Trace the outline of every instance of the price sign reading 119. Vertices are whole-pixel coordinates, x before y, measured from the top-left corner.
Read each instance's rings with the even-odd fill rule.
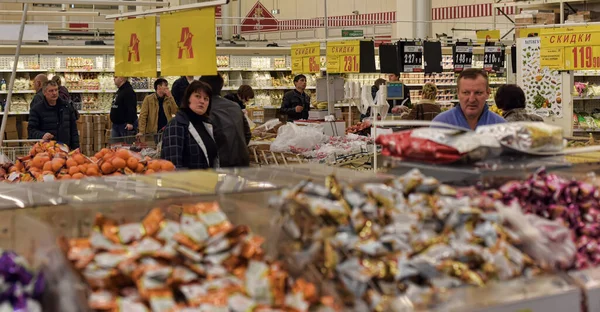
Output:
[[[583,47],[573,47],[570,52],[571,52],[572,62],[574,69],[594,69],[600,67],[600,47],[596,46],[587,46]]]

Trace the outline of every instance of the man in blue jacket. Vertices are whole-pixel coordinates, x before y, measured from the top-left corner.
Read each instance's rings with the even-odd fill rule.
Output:
[[[478,126],[502,123],[506,122],[503,118],[489,110],[486,102],[490,95],[490,91],[488,77],[485,71],[477,69],[467,69],[460,73],[457,80],[459,105],[447,111],[440,114],[433,119],[434,122],[440,122],[457,126],[468,129],[475,130]]]

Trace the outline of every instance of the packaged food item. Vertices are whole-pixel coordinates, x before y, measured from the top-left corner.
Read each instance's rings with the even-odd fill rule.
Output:
[[[36,273],[31,270],[26,260],[15,253],[11,251],[2,251],[0,255],[0,262],[1,290],[0,304],[2,304],[3,310],[16,311],[42,311],[40,301],[46,286],[46,282],[43,272]]]
[[[383,146],[382,154],[386,156],[400,157],[402,159],[410,161],[444,164],[453,163],[459,161],[476,161],[499,154],[501,147],[493,135],[485,134],[480,135],[473,132],[450,129],[432,128],[419,128],[417,129],[407,130],[385,135],[380,135],[377,139],[377,143]]]
[[[500,124],[481,126],[476,129],[476,133],[490,135],[494,137],[505,147],[514,150],[526,153],[531,152],[557,152],[562,151],[565,145],[563,137],[563,132],[562,128],[544,123],[540,122],[512,122]]]

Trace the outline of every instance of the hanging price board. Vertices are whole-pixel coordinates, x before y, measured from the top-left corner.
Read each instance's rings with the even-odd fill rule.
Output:
[[[484,47],[484,70],[492,72],[500,73],[504,71],[505,49],[503,46],[496,46],[495,44],[491,44]]]
[[[600,26],[596,25],[589,25],[587,26],[576,26],[540,29],[541,50],[540,51],[540,63],[542,67],[560,70],[600,70]]]
[[[360,73],[360,40],[353,40],[351,41],[327,42],[327,71],[330,73]]]
[[[291,47],[292,74],[312,73],[316,73],[320,71],[320,43],[307,43],[305,44],[293,44]]]
[[[401,61],[402,65],[401,68],[402,72],[423,72],[423,48],[422,44],[413,42],[400,42],[401,52]]]
[[[453,47],[453,54],[454,72],[461,72],[465,69],[472,68],[473,47],[469,45],[458,45],[458,42],[457,45]]]

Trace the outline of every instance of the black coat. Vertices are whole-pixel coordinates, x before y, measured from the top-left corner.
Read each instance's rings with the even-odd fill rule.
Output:
[[[178,107],[181,107],[181,103],[182,103],[185,93],[185,91],[189,85],[190,84],[185,76],[182,76],[174,82],[172,86],[171,93]]]
[[[129,81],[126,81],[117,91],[114,97],[110,113],[110,118],[112,123],[118,125],[125,124],[129,124],[133,125],[137,119],[137,97],[135,92]]]
[[[237,93],[230,93],[226,95],[225,94],[224,98],[229,100],[238,104],[242,110],[246,108],[246,107],[243,101],[238,98]]]
[[[310,97],[305,93],[301,93],[296,90],[292,90],[285,93],[280,110],[282,114],[287,115],[288,120],[293,120],[308,119],[309,115],[310,105]],[[295,111],[296,106],[302,106],[303,110],[299,113]]]
[[[215,139],[219,148],[219,158],[221,167],[245,167],[249,166],[250,160],[248,148],[248,144],[251,138],[251,132],[247,121],[244,116],[242,111],[237,104],[222,97],[212,95],[211,104],[210,119],[215,128]]]
[[[30,103],[30,108],[34,106],[35,104],[42,103],[44,100],[44,96],[41,90],[41,88],[34,96],[31,102]]]
[[[189,118],[184,111],[179,110],[174,118],[168,124],[163,132],[161,158],[171,161],[177,169],[208,169],[210,166],[202,149],[191,135],[188,129],[190,122]],[[209,133],[212,133],[212,127],[205,125]],[[213,163],[217,160],[211,160]]]
[[[39,103],[30,108],[28,127],[28,139],[42,139],[45,134],[50,133],[55,137],[52,139],[65,144],[71,149],[79,148],[79,136],[77,128],[75,113],[66,102],[58,98],[56,106],[50,106],[45,98]]]

